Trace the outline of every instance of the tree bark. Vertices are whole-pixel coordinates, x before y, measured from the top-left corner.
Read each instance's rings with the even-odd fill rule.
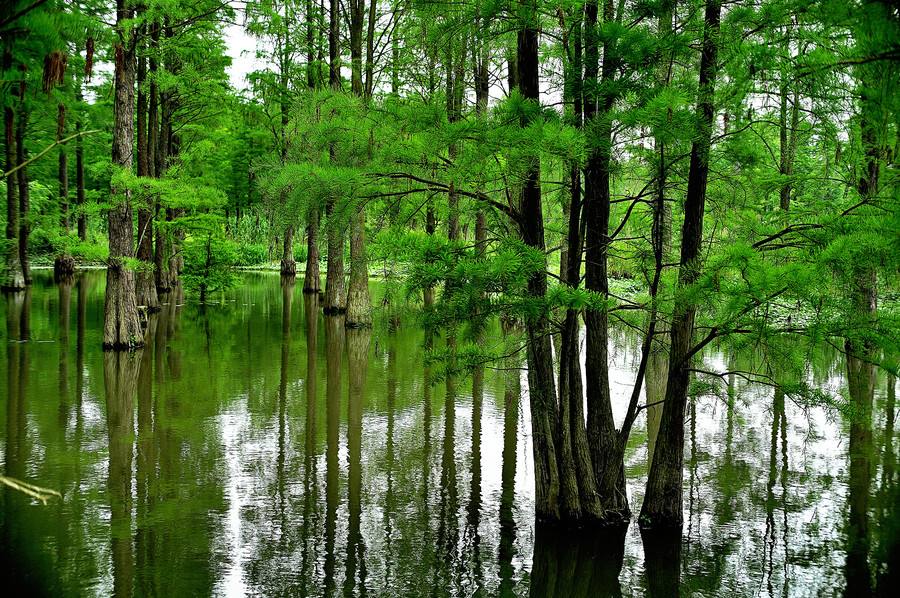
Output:
[[[75,153],[76,163],[75,167],[76,183],[77,227],[78,238],[82,241],[86,241],[87,231],[87,220],[85,212],[85,202],[86,198],[85,187],[84,164],[84,149],[82,137],[80,135],[76,138],[75,145]],[[81,113],[84,109],[83,102],[83,97],[81,89],[81,81],[78,81],[75,95],[76,103],[79,109],[79,113],[76,119],[76,132],[81,133],[83,125],[83,118]]]
[[[25,283],[21,267],[17,238],[18,232],[18,217],[17,176],[13,172],[6,177],[6,220],[5,239],[7,246],[5,259],[6,271],[2,286],[4,290],[15,291],[24,289]],[[10,172],[16,167],[16,153],[15,120],[13,106],[4,106],[5,171]],[[7,47],[4,52],[3,59],[4,70],[10,72],[12,61],[11,50]]]
[[[788,211],[790,207],[792,184],[790,178],[793,174],[794,160],[796,152],[797,137],[799,121],[799,94],[796,81],[793,82],[793,89],[791,93],[788,75],[782,73],[779,94],[780,101],[779,122],[779,171],[783,179],[779,194],[779,204],[781,210]],[[783,45],[783,52],[789,52],[789,46],[787,40]],[[790,119],[787,118],[790,112]]]
[[[368,284],[368,268],[365,245],[365,204],[361,203],[357,206],[352,206],[350,250],[351,256],[349,288],[347,295],[346,314],[347,312],[346,325],[352,328],[371,327],[371,308]],[[358,97],[362,97],[364,92],[362,74],[363,63],[362,48],[362,32],[365,13],[365,0],[350,0],[350,36],[352,93]]]
[[[338,218],[335,212],[334,202],[330,201],[326,211],[328,217],[327,238],[327,267],[324,312],[328,314],[334,314],[343,313],[346,309],[344,270],[344,235],[341,223],[337,222]]]
[[[595,130],[593,146],[590,150],[585,173],[586,252],[585,283],[587,289],[608,297],[608,282],[607,263],[609,243],[611,144],[611,112],[615,98],[610,90],[615,73],[614,42],[608,39],[603,44],[603,63],[598,87],[597,78],[599,56],[597,18],[598,4],[592,0],[586,7],[586,71],[585,116]],[[630,516],[627,498],[625,491],[622,459],[617,450],[617,435],[613,416],[609,386],[608,353],[608,315],[605,305],[597,308],[588,308],[585,313],[586,339],[587,435],[605,519],[623,521]],[[614,19],[612,0],[605,0],[603,12],[604,23]]]
[[[350,249],[351,257],[350,282],[347,298],[347,309],[346,326],[353,328],[359,328],[370,327],[372,323],[371,312],[371,304],[368,283],[368,267],[365,243],[365,208],[359,208],[353,218],[352,224]]]
[[[332,89],[336,90],[340,90],[342,86],[341,82],[340,67],[340,51],[339,47],[340,41],[339,35],[340,29],[340,5],[339,0],[329,0],[330,4],[329,17],[330,17],[328,42],[329,50],[329,83]]]
[[[318,245],[319,227],[319,212],[317,207],[311,207],[309,214],[309,221],[307,229],[307,259],[305,271],[305,276],[303,292],[309,294],[318,294],[320,290],[319,251]]]
[[[24,141],[29,117],[25,104],[25,68],[20,66],[22,79],[19,86],[18,101],[18,111],[15,132],[16,164],[19,168],[16,173],[18,188],[18,241],[19,261],[25,285],[29,286],[32,282],[28,257],[28,239],[30,232],[29,213],[30,197],[28,173],[25,165],[27,158],[27,152]]]
[[[538,521],[558,521],[561,515],[559,501],[560,484],[554,435],[556,424],[556,400],[549,322],[546,312],[526,317],[526,324],[529,395],[531,408],[535,487],[535,515]],[[539,103],[539,81],[537,7],[535,0],[527,0],[523,9],[523,20],[517,33],[517,76],[520,92],[525,99]],[[525,244],[544,253],[545,247],[540,182],[540,165],[536,158],[526,172],[522,191],[519,228],[521,237]],[[543,269],[532,274],[528,282],[528,295],[539,301],[544,300],[547,289],[546,271]],[[527,126],[528,122],[523,119],[521,126]]]
[[[70,226],[69,207],[68,159],[65,144],[61,144],[58,155],[58,190],[61,215],[60,224],[65,234],[68,234]],[[59,141],[65,136],[65,128],[66,110],[64,104],[58,103],[57,130],[56,140]]]
[[[328,218],[327,239],[327,247],[328,251],[324,311],[327,314],[343,313],[346,309],[344,271],[344,236],[342,224],[336,221],[337,217],[333,200],[329,200],[325,210]],[[330,0],[329,47],[329,84],[333,90],[340,91],[341,87],[339,41],[339,28],[340,20],[338,0]],[[333,160],[334,152],[332,147],[330,153]]]
[[[67,237],[69,230],[68,180],[68,163],[65,145],[61,143],[58,158],[58,191],[61,216],[59,224]],[[57,282],[61,282],[71,277],[74,273],[75,264],[73,257],[64,249],[54,260],[54,277]],[[65,105],[59,102],[57,114],[57,127],[56,138],[57,142],[63,139],[65,131]]]
[[[677,302],[671,326],[671,341],[667,387],[659,431],[649,472],[646,491],[639,523],[643,529],[681,528],[682,522],[682,485],[683,475],[684,413],[689,382],[690,355],[696,305],[687,301]],[[701,53],[697,110],[697,131],[691,150],[687,192],[685,201],[678,283],[679,290],[695,284],[700,274],[700,251],[703,235],[703,225],[713,120],[718,36],[721,8],[720,0],[707,0],[705,6],[703,43]]]
[[[160,306],[157,291],[153,254],[154,224],[150,205],[142,201],[138,207],[137,233],[138,237],[137,248],[137,258],[141,262],[135,275],[137,305],[144,307],[150,313],[160,311]],[[137,173],[139,177],[151,177],[151,168],[148,132],[148,97],[146,92],[147,58],[142,54],[137,60],[137,101],[136,105],[137,161]]]
[[[283,241],[283,248],[281,264],[281,274],[284,276],[294,277],[296,274],[296,263],[294,259],[293,249],[294,231],[293,225],[288,225],[285,230]]]
[[[375,30],[377,0],[370,0],[368,14],[366,41],[365,73],[364,94],[367,99],[372,97],[374,89],[374,52]]]
[[[318,294],[321,287],[319,265],[319,251],[318,244],[320,215],[318,206],[311,206],[309,210],[307,230],[307,256],[303,292],[307,294]],[[311,0],[307,0],[306,7],[307,77],[307,85],[310,91],[318,88],[320,69],[317,62],[314,69],[315,53],[315,31],[314,4]]]
[[[306,22],[306,40],[307,64],[306,68],[307,82],[307,87],[312,90],[318,86],[319,66],[315,59],[315,25],[314,2],[311,0],[306,0],[305,4]]]
[[[157,224],[154,245],[154,262],[155,280],[158,293],[168,293],[172,289],[175,279],[171,271],[171,257],[172,244],[170,239],[171,231],[165,226],[161,226],[162,221],[171,221],[171,211],[163,206],[157,197],[154,208]],[[167,168],[169,157],[173,107],[169,92],[160,90],[156,80],[160,70],[159,59],[154,51],[154,57],[149,64],[153,78],[151,85],[155,87],[158,98],[159,123],[155,153],[154,177],[162,178]],[[162,25],[156,22],[151,30],[151,44],[158,51]],[[156,128],[151,126],[151,136]]]
[[[143,336],[137,309],[134,272],[128,267],[126,260],[133,256],[133,225],[130,189],[112,188],[111,192],[114,204],[108,214],[109,244],[103,342],[104,348],[114,350],[133,349],[143,345]],[[112,151],[112,161],[115,166],[131,171],[133,158],[135,47],[123,23],[132,17],[132,12],[125,0],[118,0],[115,50],[114,113]]]
[[[668,373],[667,346],[660,337],[651,340],[650,354],[647,366],[645,391],[648,446],[648,470],[654,452],[662,411]],[[652,236],[655,266],[657,271],[661,271],[664,262],[670,251],[672,213],[665,196],[666,192],[668,169],[666,147],[662,139],[656,137],[655,142],[658,163],[656,165],[657,177],[653,210],[653,223]],[[664,4],[658,20],[658,34],[660,39],[665,39],[667,44],[672,34],[675,0],[669,0]],[[664,87],[669,85],[674,57],[670,51],[668,59],[659,68],[659,84]]]

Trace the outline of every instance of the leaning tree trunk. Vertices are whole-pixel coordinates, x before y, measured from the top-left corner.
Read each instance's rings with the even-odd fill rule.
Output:
[[[131,193],[130,189],[112,188],[111,193],[114,204],[108,215],[109,245],[103,342],[104,349],[131,349],[142,346],[143,338],[137,308],[134,273],[127,265],[126,260],[133,256],[133,224],[131,202]],[[112,151],[112,163],[129,172],[132,166],[134,123],[134,93],[135,47],[123,27],[123,22],[131,18],[132,12],[126,5],[125,0],[118,0],[117,13],[117,39],[115,47],[115,94]]]
[[[657,440],[649,472],[646,491],[639,522],[642,528],[680,528],[682,524],[682,486],[683,474],[684,416],[690,373],[690,354],[696,305],[688,301],[677,303],[671,326],[671,341],[669,367],[666,392]],[[705,23],[700,66],[697,112],[697,134],[692,145],[683,223],[678,285],[680,290],[695,284],[700,274],[701,247],[713,119],[718,34],[721,9],[720,0],[707,0],[705,7]]]

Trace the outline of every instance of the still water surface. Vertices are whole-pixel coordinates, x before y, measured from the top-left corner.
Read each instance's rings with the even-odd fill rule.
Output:
[[[891,595],[898,568],[898,495],[893,390],[884,376],[877,378],[872,418],[857,419],[821,408],[804,408],[768,389],[732,379],[720,394],[692,399],[686,420],[685,525],[681,539],[643,539],[634,522],[625,532],[549,534],[533,526],[533,485],[528,413],[521,372],[490,368],[463,379],[438,380],[423,361],[424,334],[411,320],[393,331],[378,323],[372,332],[346,331],[340,318],[324,318],[314,299],[272,275],[248,274],[220,306],[171,301],[149,324],[146,348],[132,355],[101,352],[104,275],[91,271],[60,287],[38,272],[32,291],[3,299],[6,383],[0,388],[3,473],[61,491],[63,498],[44,505],[6,489],[1,492],[0,548],[7,581],[25,594],[123,596],[273,595],[594,596],[776,596]],[[621,420],[637,363],[635,338],[614,339],[612,388]],[[642,416],[629,443],[626,462],[631,508],[638,512],[647,468],[647,426]],[[847,392],[841,355],[824,350],[810,358],[809,380],[832,391]],[[709,369],[753,360],[720,350],[703,355]]]

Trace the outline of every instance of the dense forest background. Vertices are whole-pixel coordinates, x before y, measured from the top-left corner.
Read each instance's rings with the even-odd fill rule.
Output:
[[[863,414],[870,410],[875,368],[897,373],[900,224],[896,163],[900,126],[900,13],[891,2],[663,0],[381,1],[294,0],[234,2],[17,0],[5,3],[0,15],[4,125],[4,289],[13,293],[29,284],[31,266],[52,264],[61,278],[80,265],[103,264],[107,269],[104,346],[118,351],[142,345],[142,323],[179,284],[200,302],[211,302],[234,282],[233,268],[275,264],[285,277],[304,273],[303,292],[322,293],[325,314],[341,314],[349,328],[371,325],[370,275],[392,282],[375,314],[396,322],[413,306],[429,330],[447,339],[438,349],[426,334],[426,348],[443,375],[522,355],[527,367],[536,481],[536,513],[539,520],[616,522],[630,518],[621,463],[632,424],[645,411],[658,429],[640,521],[645,529],[679,527],[686,396],[721,383],[729,372],[775,388],[794,400]],[[642,335],[641,357],[624,423],[616,425],[610,404],[607,346],[610,327],[629,326]],[[826,343],[847,354],[849,395],[836,397],[802,383],[810,351]],[[266,68],[251,73],[246,91],[229,85],[226,27],[234,22],[258,39],[258,60]],[[705,371],[692,366],[692,357],[712,342],[755,348],[758,362],[736,372]],[[663,372],[664,384],[641,393],[647,371]],[[485,335],[486,323],[499,315],[507,335]]]

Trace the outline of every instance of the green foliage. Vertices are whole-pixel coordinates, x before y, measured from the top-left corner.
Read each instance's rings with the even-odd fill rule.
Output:
[[[198,231],[185,240],[183,251],[184,261],[184,270],[182,274],[182,281],[188,289],[199,293],[201,303],[206,301],[210,294],[229,289],[235,284],[236,278],[232,268],[238,258],[235,245],[213,230]]]
[[[266,246],[262,244],[240,243],[234,243],[234,260],[233,265],[241,267],[249,267],[262,265],[268,261],[268,250]]]

